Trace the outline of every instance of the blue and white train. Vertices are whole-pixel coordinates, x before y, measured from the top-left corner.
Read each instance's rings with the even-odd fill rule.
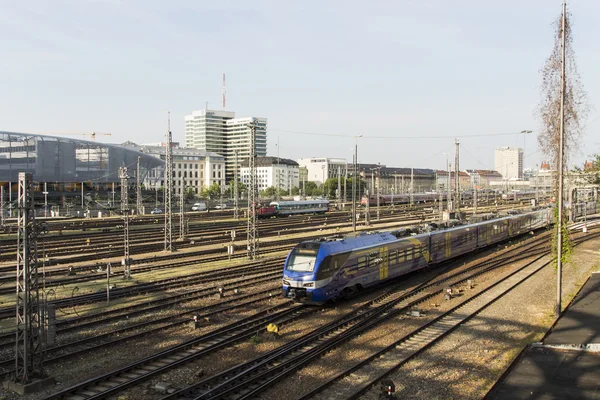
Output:
[[[286,259],[283,276],[283,295],[296,301],[311,304],[321,304],[327,301],[350,296],[360,290],[420,269],[463,255],[479,248],[485,247],[551,224],[553,212],[550,208],[538,210],[468,225],[406,237],[402,237],[400,232],[380,232],[339,239],[323,239],[302,242],[293,249]]]

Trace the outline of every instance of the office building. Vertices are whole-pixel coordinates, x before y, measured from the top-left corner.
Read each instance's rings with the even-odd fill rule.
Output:
[[[329,178],[337,178],[339,169],[341,176],[345,176],[347,164],[345,159],[331,158],[302,158],[297,160],[300,167],[305,167],[307,170],[307,180],[316,183],[317,185],[321,185]]]
[[[297,162],[288,159],[273,157],[257,157],[256,163],[258,191],[262,191],[270,187],[278,187],[282,190],[291,193],[291,189],[295,187],[299,187],[299,167]],[[246,185],[250,184],[250,173],[248,165],[248,160],[241,162],[240,181]]]
[[[505,180],[523,179],[523,151],[521,148],[501,147],[495,149],[495,171],[499,172]]]
[[[201,150],[186,148],[181,148],[174,144],[172,148],[173,168],[173,188],[174,194],[178,196],[183,192],[192,190],[194,194],[200,194],[200,192],[215,183],[221,186],[225,186],[225,164],[224,157],[218,154]],[[138,145],[131,142],[123,143],[124,147],[132,148],[140,152],[158,159],[163,160],[162,164],[155,168],[149,169],[143,179],[144,188],[156,190],[164,187],[165,183],[164,179],[165,167],[164,162],[166,155],[166,143],[154,143],[150,145]]]
[[[255,150],[257,156],[266,156],[267,139],[266,135],[267,119],[250,117],[235,118],[235,113],[231,111],[205,109],[193,112],[185,117],[185,142],[186,148],[192,148],[222,155],[225,161],[225,176],[227,181],[233,180],[236,164],[236,155],[238,165],[250,156],[250,148],[251,130],[249,126],[254,119],[256,123]]]

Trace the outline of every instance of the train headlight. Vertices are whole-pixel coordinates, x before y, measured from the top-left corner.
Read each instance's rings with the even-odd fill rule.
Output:
[[[314,282],[307,282],[309,283],[305,283],[304,282],[303,287],[314,287]]]
[[[285,285],[289,286],[290,284],[290,282],[286,280],[284,280],[282,281],[283,285]]]

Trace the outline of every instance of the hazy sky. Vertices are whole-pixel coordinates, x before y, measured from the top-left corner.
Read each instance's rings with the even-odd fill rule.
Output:
[[[184,142],[184,115],[201,108],[221,108],[221,73],[227,73],[227,108],[242,116],[261,116],[269,118],[268,151],[275,156],[278,137],[281,157],[292,158],[322,156],[352,159],[355,135],[364,135],[359,141],[359,161],[393,166],[445,168],[445,152],[454,158],[454,137],[461,138],[461,168],[492,168],[495,146],[524,146],[523,130],[540,130],[533,113],[540,98],[540,70],[553,45],[552,23],[560,14],[561,0],[479,1],[444,0],[350,1],[230,1],[86,0],[20,1],[0,0],[0,70],[0,130],[52,134],[64,132],[111,132],[113,137],[98,137],[98,141],[121,143],[126,140],[142,143],[163,140],[167,125],[167,110],[171,111],[174,140]],[[600,151],[600,80],[599,71],[600,2],[596,0],[574,0],[569,2],[579,69],[592,105],[583,147],[573,160],[581,163],[588,155]],[[526,168],[545,158],[537,149],[536,132],[526,137]],[[290,132],[322,133],[345,136],[318,136]],[[420,137],[378,139],[372,137]]]

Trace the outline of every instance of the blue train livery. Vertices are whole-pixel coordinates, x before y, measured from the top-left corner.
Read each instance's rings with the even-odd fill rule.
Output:
[[[462,226],[410,236],[401,231],[368,233],[352,237],[336,238],[326,238],[299,243],[290,253],[286,260],[283,275],[283,295],[296,301],[311,304],[321,304],[328,301],[350,296],[365,288],[450,259],[530,231],[548,226],[551,222],[552,210],[548,208]]]

